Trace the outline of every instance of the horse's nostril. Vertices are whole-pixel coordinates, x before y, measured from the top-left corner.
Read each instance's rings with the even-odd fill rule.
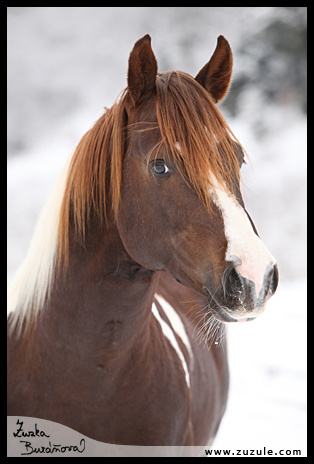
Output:
[[[269,293],[272,295],[275,293],[278,286],[279,280],[279,275],[278,266],[275,264],[273,268],[272,273],[270,277]]]
[[[243,291],[243,281],[240,275],[236,269],[234,268],[233,268],[230,273],[228,277],[228,283],[230,287],[233,292],[237,292],[239,293]]]
[[[240,275],[234,267],[230,272],[228,276],[227,281],[225,286],[225,290],[227,294],[232,294],[230,293],[237,294],[242,294],[243,292],[243,280]]]

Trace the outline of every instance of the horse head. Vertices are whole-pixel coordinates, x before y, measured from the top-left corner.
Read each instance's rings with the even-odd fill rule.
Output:
[[[121,239],[130,256],[142,266],[153,271],[167,269],[181,284],[193,288],[206,299],[210,313],[223,322],[252,320],[264,310],[266,302],[275,291],[278,283],[278,271],[276,262],[259,237],[252,220],[246,211],[240,189],[240,170],[244,156],[243,151],[215,105],[228,93],[232,71],[232,52],[226,39],[220,35],[215,52],[209,61],[194,78],[182,72],[167,72],[158,74],[157,62],[151,47],[151,39],[147,34],[135,44],[129,58],[128,87],[125,96],[125,107],[127,126],[121,184],[121,197],[116,219]]]

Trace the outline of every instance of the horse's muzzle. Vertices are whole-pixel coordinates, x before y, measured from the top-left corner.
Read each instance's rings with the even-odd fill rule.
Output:
[[[257,296],[256,291],[255,283],[247,278],[242,276],[237,269],[237,266],[232,264],[227,267],[222,279],[222,291],[211,291],[206,285],[204,288],[210,307],[218,319],[227,322],[235,322],[253,319],[264,311],[266,302],[275,292],[277,288],[279,280],[279,274],[277,264],[270,262],[265,271],[262,286]]]
[[[263,280],[263,284],[257,296],[254,282],[243,276],[239,273],[236,266],[230,265],[228,271],[224,274],[223,281],[223,286],[224,294],[226,299],[232,299],[236,298],[243,302],[247,299],[249,299],[256,303],[263,303],[267,297],[273,296],[278,286],[279,276],[277,265],[271,262],[266,268]]]

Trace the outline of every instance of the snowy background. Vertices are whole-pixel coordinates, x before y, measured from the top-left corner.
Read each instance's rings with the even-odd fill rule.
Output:
[[[195,75],[210,57],[215,47],[217,38],[221,33],[228,39],[234,52],[234,80],[229,96],[221,106],[221,110],[235,134],[247,150],[250,161],[243,169],[243,192],[247,208],[268,248],[277,257],[280,273],[280,285],[265,314],[253,323],[229,326],[229,347],[231,386],[228,407],[215,443],[216,448],[251,449],[300,449],[305,457],[306,448],[306,145],[306,7],[8,7],[8,282],[12,279],[27,250],[36,220],[63,165],[81,137],[102,113],[104,105],[109,108],[126,84],[127,59],[134,42],[146,33],[150,34],[160,70],[179,69]]]

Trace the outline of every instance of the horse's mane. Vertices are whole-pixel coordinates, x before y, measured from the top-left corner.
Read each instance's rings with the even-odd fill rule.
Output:
[[[235,138],[207,91],[186,73],[172,71],[157,75],[156,83],[156,102],[157,118],[162,137],[160,143],[154,147],[155,154],[166,146],[178,169],[183,173],[206,206],[210,209],[211,201],[208,189],[213,177],[232,192],[235,178],[239,176],[239,165],[235,153]],[[69,238],[69,219],[72,210],[77,239],[84,242],[86,227],[92,210],[102,223],[106,218],[106,211],[111,208],[116,217],[119,208],[123,160],[127,130],[127,120],[125,108],[125,102],[128,96],[126,89],[120,98],[96,123],[83,137],[77,147],[70,165],[67,183],[62,205],[59,227],[59,257],[67,261]],[[149,130],[146,125],[137,124],[137,130]],[[153,123],[149,127],[156,127]]]
[[[74,224],[74,240],[84,243],[87,228],[92,214],[105,226],[109,210],[116,217],[120,202],[123,159],[127,134],[127,123],[126,102],[129,96],[126,89],[112,107],[106,110],[104,114],[82,138],[75,150],[57,188],[45,208],[28,254],[12,287],[12,307],[18,309],[15,319],[24,319],[18,316],[26,315],[26,309],[30,307],[35,314],[42,307],[49,292],[57,264],[67,266],[69,257],[70,224]],[[163,147],[167,146],[167,155],[171,155],[176,166],[181,172],[206,206],[210,209],[209,187],[213,181],[215,189],[217,182],[232,191],[235,177],[239,177],[239,164],[234,152],[235,138],[207,91],[190,76],[182,72],[172,72],[158,74],[156,81],[155,103],[158,124],[161,134],[161,142],[154,148],[156,153]],[[147,125],[138,124],[134,130],[149,130]],[[157,127],[155,122],[148,127]]]
[[[210,209],[212,202],[209,193],[209,186],[214,188],[219,184],[227,188],[230,192],[234,191],[235,180],[239,180],[240,173],[238,160],[235,153],[237,144],[241,146],[225,121],[209,93],[192,77],[182,72],[173,71],[160,74],[156,82],[157,93],[156,104],[158,122],[163,138],[163,142],[169,147],[177,167],[187,177],[189,182],[207,208]],[[178,143],[181,148],[177,150]]]
[[[109,109],[81,139],[73,155],[69,169],[67,182],[62,204],[59,225],[59,264],[67,264],[68,258],[69,234],[70,215],[72,214],[77,240],[84,244],[86,228],[92,211],[97,217],[100,223],[104,223],[107,216],[107,210],[110,209],[109,202],[116,216],[120,201],[120,191],[125,141],[126,117],[124,98],[120,99]]]

